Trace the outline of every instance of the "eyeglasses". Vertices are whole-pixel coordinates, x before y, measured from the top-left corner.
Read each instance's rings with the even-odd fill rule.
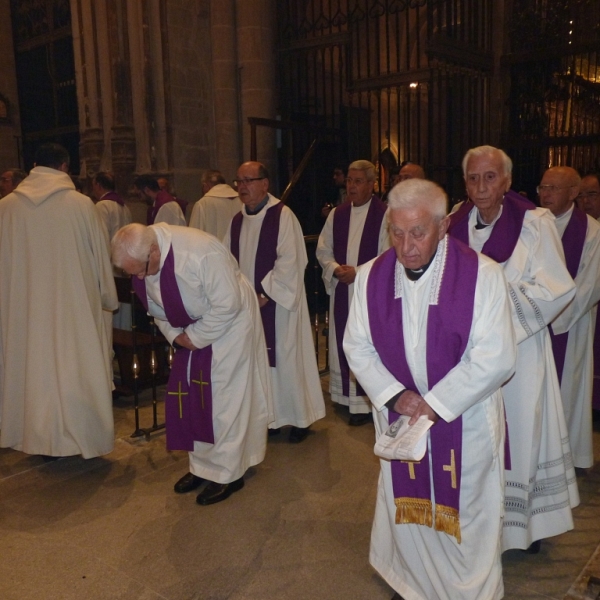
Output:
[[[366,179],[360,178],[354,178],[347,177],[345,180],[347,184],[351,185],[353,184],[360,185],[366,182]]]
[[[587,192],[580,192],[577,197],[579,199],[588,198],[593,200],[594,199],[599,195],[599,191],[589,191]]]
[[[262,180],[267,178],[263,177],[256,177],[254,178],[235,179],[234,178],[233,183],[235,187],[238,187],[243,184],[248,185],[252,182]]]
[[[141,270],[137,273],[132,273],[132,276],[137,277],[140,279],[145,279],[148,274],[149,263],[150,253],[149,253],[145,266],[143,273],[143,275]]]
[[[551,194],[553,194],[560,190],[567,189],[574,187],[577,187],[577,185],[573,185],[560,187],[559,186],[551,185],[540,185],[536,187],[537,194],[538,193],[539,194],[543,192],[547,192]]]

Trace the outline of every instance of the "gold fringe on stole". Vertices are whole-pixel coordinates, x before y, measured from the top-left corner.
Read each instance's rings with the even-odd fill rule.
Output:
[[[459,545],[461,542],[461,535],[459,514],[456,509],[440,504],[435,504],[435,530],[443,532],[453,536],[457,539]]]
[[[405,497],[395,498],[395,503],[397,508],[396,512],[395,523],[398,524],[412,523],[432,527],[433,523],[433,516],[431,500]]]

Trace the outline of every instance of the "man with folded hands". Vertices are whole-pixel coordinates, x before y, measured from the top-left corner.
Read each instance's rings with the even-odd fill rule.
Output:
[[[350,367],[372,402],[377,437],[402,414],[410,416],[411,426],[422,415],[435,422],[428,433],[428,448],[421,462],[380,460],[381,470],[371,542],[370,563],[396,592],[394,598],[461,600],[497,599],[503,596],[501,557],[505,425],[500,387],[514,372],[516,349],[506,283],[501,267],[446,234],[449,220],[446,214],[447,199],[443,190],[432,182],[415,179],[399,183],[390,193],[388,217],[393,248],[358,269],[353,301],[343,342]]]

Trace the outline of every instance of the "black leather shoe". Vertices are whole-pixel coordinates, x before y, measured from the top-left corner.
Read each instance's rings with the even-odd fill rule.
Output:
[[[365,413],[351,414],[349,420],[349,426],[361,426],[373,422],[372,413],[368,412],[370,413]]]
[[[243,477],[228,484],[221,484],[210,482],[202,492],[196,497],[196,502],[201,505],[211,505],[226,500],[230,495],[244,487],[244,482]]]
[[[541,539],[533,542],[527,549],[523,550],[524,553],[531,554],[538,554],[541,548]]]
[[[289,443],[299,443],[303,441],[307,438],[309,431],[310,427],[302,428],[292,426],[289,435]]]
[[[278,435],[281,431],[281,429],[280,428],[277,428],[273,429],[268,429],[268,437],[272,437]]]
[[[174,487],[174,491],[179,494],[187,493],[199,487],[205,480],[205,479],[196,476],[189,472],[181,478],[175,483]]]

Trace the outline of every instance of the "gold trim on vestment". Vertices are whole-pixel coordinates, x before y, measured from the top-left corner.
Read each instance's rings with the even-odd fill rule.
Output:
[[[395,523],[400,524],[412,523],[432,527],[433,521],[432,505],[431,500],[405,497],[395,498],[395,503],[397,508],[396,512]]]
[[[459,513],[456,509],[440,504],[435,504],[435,529],[448,534],[449,535],[454,536],[459,544],[461,543],[461,535]]]

